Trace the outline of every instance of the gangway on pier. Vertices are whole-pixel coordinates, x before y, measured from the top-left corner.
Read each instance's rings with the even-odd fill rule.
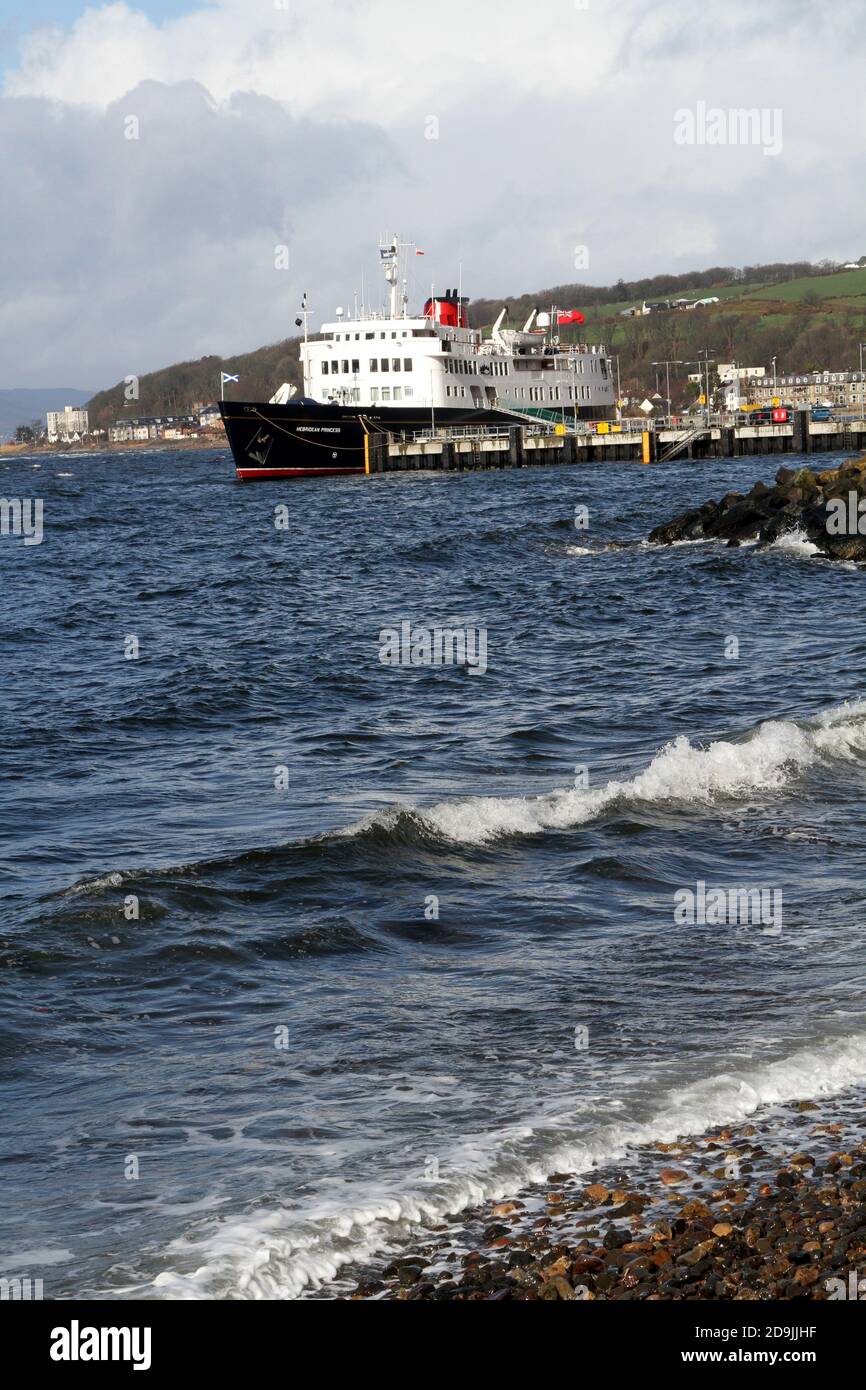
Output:
[[[548,425],[562,425],[569,431],[575,433],[580,432],[571,415],[564,408],[553,409],[540,406],[530,407],[505,406],[498,403],[495,408],[498,413],[509,417],[524,424],[528,421]]]

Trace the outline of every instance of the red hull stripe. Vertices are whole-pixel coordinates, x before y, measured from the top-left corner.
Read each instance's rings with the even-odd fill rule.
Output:
[[[364,474],[365,468],[307,468],[293,469],[289,468],[257,469],[236,469],[237,477],[242,480],[260,479],[317,477],[356,474]]]

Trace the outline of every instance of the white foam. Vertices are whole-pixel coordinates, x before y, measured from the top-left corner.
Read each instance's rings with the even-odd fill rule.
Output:
[[[595,1120],[577,1105],[496,1134],[468,1138],[443,1161],[442,1170],[455,1175],[422,1191],[382,1191],[342,1210],[303,1212],[268,1207],[245,1218],[210,1227],[194,1242],[186,1235],[172,1243],[167,1259],[201,1261],[187,1273],[168,1267],[153,1280],[153,1287],[166,1297],[184,1299],[289,1299],[335,1278],[343,1265],[400,1248],[419,1221],[434,1221],[484,1201],[499,1200],[558,1171],[579,1173],[599,1164],[621,1161],[631,1147],[673,1140],[742,1121],[763,1106],[838,1092],[866,1078],[866,1034],[858,1033],[797,1050],[789,1056],[753,1066],[746,1064],[664,1092],[649,1119],[609,1119],[610,1108],[601,1109]]]
[[[802,530],[796,529],[781,535],[770,545],[769,549],[783,552],[801,558],[808,558],[821,553],[819,547],[813,542],[808,537]]]
[[[663,748],[644,771],[628,781],[611,780],[600,789],[561,789],[536,797],[475,797],[441,802],[414,810],[420,822],[440,835],[462,844],[482,844],[508,834],[533,834],[578,826],[597,817],[614,804],[633,806],[656,803],[707,804],[722,798],[782,789],[812,764],[821,759],[851,758],[866,751],[866,701],[843,705],[808,722],[766,721],[742,741],[721,740],[699,748],[682,735]],[[338,833],[352,836],[374,824],[393,825],[401,813],[390,809]]]

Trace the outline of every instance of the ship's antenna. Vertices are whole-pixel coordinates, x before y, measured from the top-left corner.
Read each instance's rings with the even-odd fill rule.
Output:
[[[304,292],[298,317],[296,319],[294,324],[298,327],[303,326],[304,332],[304,339],[305,345],[308,341],[308,320],[310,312],[307,306],[307,293]]]

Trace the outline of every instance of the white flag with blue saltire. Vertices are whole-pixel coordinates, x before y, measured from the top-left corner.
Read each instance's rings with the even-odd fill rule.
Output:
[[[239,376],[228,374],[223,372],[221,375],[222,385],[231,382],[239,383]]]

